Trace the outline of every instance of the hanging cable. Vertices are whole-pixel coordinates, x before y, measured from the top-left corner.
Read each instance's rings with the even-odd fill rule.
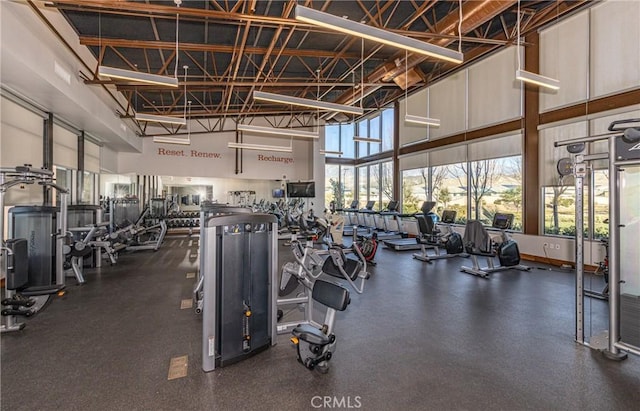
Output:
[[[364,95],[364,38],[362,38],[361,41],[361,57],[360,61],[361,69],[361,93],[360,106],[363,110],[364,109],[363,105]]]
[[[183,65],[184,71],[184,111],[183,116],[186,121],[187,117],[186,118],[187,111],[187,71],[189,67],[188,65]]]
[[[521,52],[520,48],[521,44],[520,37],[520,0],[518,0],[517,5],[517,64],[518,70],[521,70],[521,55],[520,57]]]
[[[405,117],[407,116],[408,112],[408,52],[409,51],[405,50]]]
[[[463,17],[462,10],[462,0],[459,0],[459,18],[458,29],[459,41],[458,52],[462,54],[462,15]]]
[[[177,75],[179,60],[179,12],[177,12],[176,17],[176,29],[175,33],[176,43],[176,53],[175,62],[174,77],[178,78],[177,77],[178,73]],[[176,5],[179,10],[179,8],[182,2],[182,0],[173,0]]]

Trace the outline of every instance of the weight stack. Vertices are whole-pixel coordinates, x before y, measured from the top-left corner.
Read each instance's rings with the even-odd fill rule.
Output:
[[[201,231],[200,253],[204,278],[203,295],[203,370],[207,372],[240,361],[266,349],[275,344],[276,328],[276,305],[277,293],[274,288],[278,286],[273,278],[277,273],[277,221],[274,215],[264,214],[244,213],[213,216],[207,218]]]
[[[640,348],[640,296],[629,294],[620,294],[620,332],[621,340],[626,343]]]

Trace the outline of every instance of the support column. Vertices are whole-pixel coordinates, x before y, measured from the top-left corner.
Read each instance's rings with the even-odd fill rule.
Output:
[[[524,110],[523,169],[523,219],[524,223],[523,232],[530,235],[539,235],[540,221],[540,197],[539,174],[539,136],[538,132],[539,118],[539,94],[538,87],[524,84]],[[539,35],[537,31],[525,36],[525,70],[537,73],[539,72]]]
[[[80,204],[82,201],[82,195],[84,184],[84,177],[85,163],[84,159],[85,155],[85,134],[83,129],[78,136],[77,143],[77,171],[76,184],[75,203]]]
[[[42,168],[49,170],[53,170],[53,113],[48,113],[48,117],[44,120],[43,131],[43,153]],[[53,200],[51,187],[43,186],[43,205],[52,205]]]
[[[402,185],[400,172],[399,161],[399,154],[400,136],[399,138],[400,130],[400,110],[399,101],[394,102],[394,130],[393,153],[393,198],[397,201],[402,202],[402,194],[401,189]]]

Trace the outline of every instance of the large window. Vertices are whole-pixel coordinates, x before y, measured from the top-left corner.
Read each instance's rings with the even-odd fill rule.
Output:
[[[542,191],[544,202],[544,234],[571,236],[575,236],[575,187],[568,185],[554,185],[552,186],[545,186]]]
[[[368,119],[363,119],[357,123],[357,136],[375,139],[381,139],[383,143],[371,143],[361,142],[357,144],[359,158],[364,157],[393,149],[394,133],[394,116],[395,112],[393,108],[382,109],[377,115]]]
[[[347,158],[355,158],[355,146],[353,141],[354,131],[354,127],[353,123],[342,123],[325,126],[325,150],[330,151],[342,151],[342,157]],[[329,156],[337,157],[337,154],[326,154]]]
[[[335,201],[337,209],[342,207],[343,201],[343,188],[340,182],[339,175],[340,169],[339,171],[340,165],[325,164],[325,193],[324,197],[325,203],[328,206],[331,201]]]
[[[80,196],[78,203],[83,204],[98,204],[98,200],[99,174],[85,171],[82,174],[82,192]]]
[[[393,162],[390,161],[388,162],[381,163],[381,185],[380,189],[381,199],[381,209],[386,207],[391,200],[395,200],[393,190]]]
[[[558,185],[549,185],[542,188],[544,200],[544,234],[574,237],[576,232],[575,219],[575,201],[576,197],[574,181],[571,177],[569,181],[558,181]],[[585,238],[598,239],[608,237],[609,232],[608,222],[609,214],[609,191],[608,170],[594,170],[584,181],[583,194],[583,217]],[[593,233],[590,232],[593,225]]]
[[[456,210],[456,222],[463,225],[469,218],[481,220],[485,225],[490,225],[496,212],[514,213],[514,229],[522,230],[522,190],[521,155],[503,158],[464,162],[406,170],[402,172],[403,212],[411,213],[419,210],[425,200],[435,201],[436,205],[433,211],[441,216],[443,210]]]
[[[351,202],[355,199],[355,167],[351,166],[340,166],[341,172],[341,181],[343,186],[344,192],[343,191],[344,205],[349,206]]]
[[[445,209],[443,200],[446,200],[446,209],[451,209],[456,211],[456,223],[461,224],[466,223],[469,209],[469,192],[467,172],[468,167],[468,163],[459,163],[450,165],[434,167],[435,171],[433,175],[440,179],[439,174],[442,174],[442,180],[437,187],[433,185],[434,194],[437,191],[435,202],[439,197],[442,202],[443,209]],[[437,178],[432,180],[436,182]]]
[[[369,119],[363,119],[357,123],[357,135],[360,137],[369,137]],[[369,143],[357,142],[357,157],[364,157],[368,155],[368,149]]]
[[[340,125],[341,134],[340,138],[341,144],[340,149],[343,153],[343,157],[348,158],[355,158],[355,145],[353,140],[354,134],[354,123],[344,123]]]
[[[456,211],[456,222],[461,224],[466,222],[467,214],[467,196],[466,181],[467,177],[463,170],[462,163],[455,165],[450,165],[436,166],[431,168],[432,200],[436,202],[435,212],[440,216],[444,210],[452,210]]]
[[[340,125],[326,125],[325,128],[325,150],[330,151],[340,151]],[[332,156],[331,154],[326,156]]]
[[[381,134],[382,142],[381,151],[388,151],[393,150],[394,136],[394,118],[395,110],[392,108],[387,108],[382,111],[382,121]]]
[[[420,210],[421,204],[428,199],[429,187],[429,176],[428,178],[429,168],[423,168],[408,170],[404,170],[402,173],[402,213],[414,213]]]
[[[359,208],[363,208],[366,204],[368,200],[369,196],[368,185],[368,166],[357,167],[358,190],[358,194]]]
[[[385,162],[359,167],[358,170],[359,200],[361,208],[365,205],[367,201],[375,201],[374,209],[378,211],[386,207],[389,201],[393,200],[393,162]]]
[[[55,181],[58,186],[68,189],[68,195],[67,200],[68,204],[74,204],[76,199],[72,195],[76,192],[73,189],[73,179],[72,181],[73,170],[64,167],[58,166],[54,166],[53,169],[55,177]],[[59,205],[61,193],[57,190],[52,190],[53,193],[55,193],[55,200],[54,205]]]
[[[609,236],[609,227],[608,223],[609,213],[609,175],[608,170],[595,170],[593,173],[593,217],[593,223],[594,227],[593,238],[599,239]]]
[[[350,166],[336,165],[327,164],[325,167],[325,204],[328,206],[331,201],[335,201],[336,208],[343,208],[349,206],[354,197],[354,167]]]
[[[370,119],[369,124],[369,130],[368,137],[372,139],[380,139],[380,127],[381,123],[380,118],[380,114]],[[369,151],[368,154],[371,155],[379,153],[381,144],[379,143],[366,143]]]
[[[471,218],[482,221],[486,225],[490,225],[495,214],[499,212],[514,214],[514,222],[513,229],[522,230],[522,186],[521,155],[505,158],[474,161],[462,167],[468,178],[471,214]]]

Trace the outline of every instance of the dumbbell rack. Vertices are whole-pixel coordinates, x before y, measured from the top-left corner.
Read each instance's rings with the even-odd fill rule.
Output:
[[[145,218],[145,225],[151,225],[159,223],[159,221],[164,220],[167,225],[168,233],[173,234],[192,234],[200,231],[200,212],[188,212],[172,213],[164,215],[150,215]]]

